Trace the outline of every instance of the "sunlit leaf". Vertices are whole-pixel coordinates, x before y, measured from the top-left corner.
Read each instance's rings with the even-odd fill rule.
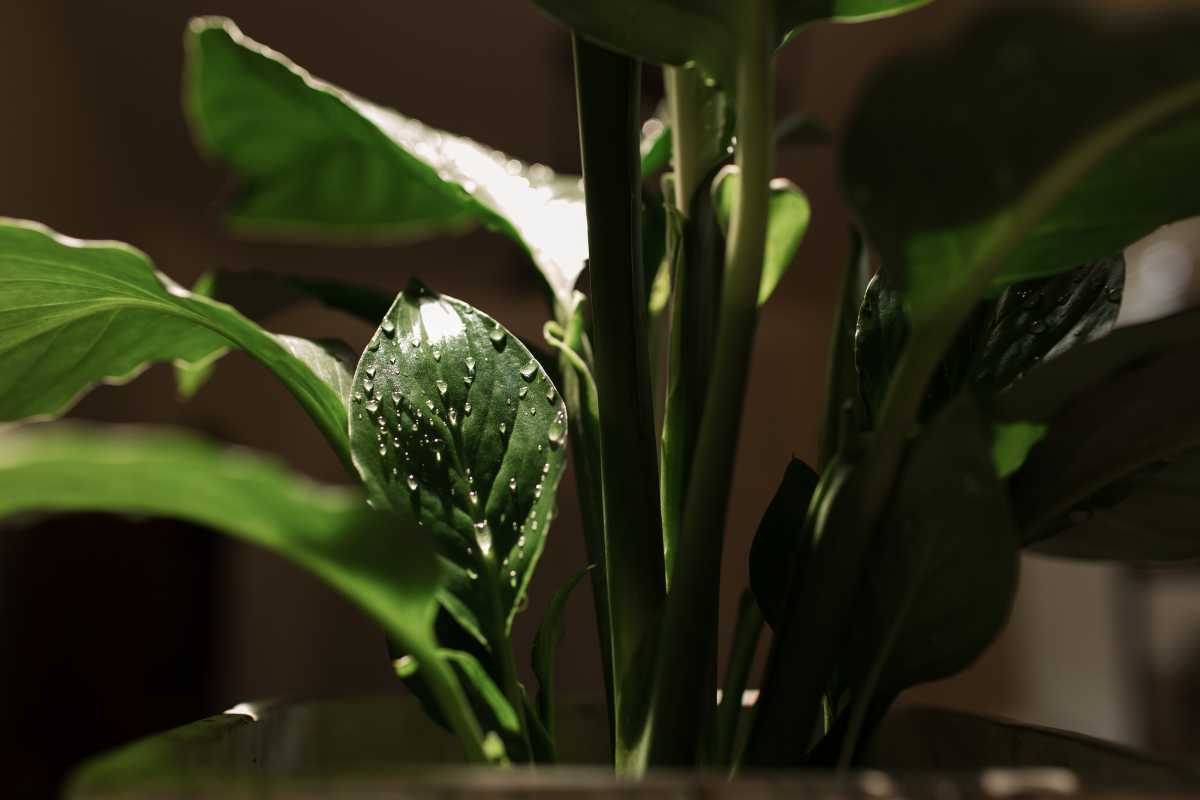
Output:
[[[187,37],[186,107],[198,144],[209,156],[227,165],[239,179],[240,188],[227,219],[238,232],[302,239],[353,241],[406,239],[460,231],[478,223],[504,233],[524,246],[556,297],[567,300],[587,257],[586,222],[579,178],[556,175],[544,165],[529,165],[468,139],[441,131],[364,100],[313,76],[281,54],[245,36],[229,19],[214,17],[193,19]]]
[[[770,181],[769,217],[758,303],[762,305],[767,301],[790,266],[807,230],[811,216],[811,208],[805,195],[794,183],[782,178],[777,178]],[[714,206],[723,230],[727,236],[740,181],[736,166],[722,169],[713,182]]]
[[[349,373],[344,361],[306,340],[272,335],[229,306],[190,292],[156,271],[146,254],[117,242],[85,242],[61,236],[35,223],[0,219],[0,422],[60,415],[97,382],[124,383],[156,361],[178,361],[199,365],[230,346],[242,349],[273,372],[304,407],[348,466],[346,378]]]

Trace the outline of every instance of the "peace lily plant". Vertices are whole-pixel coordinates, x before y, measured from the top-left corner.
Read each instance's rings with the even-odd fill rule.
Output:
[[[802,190],[771,172],[780,139],[819,143],[827,134],[809,119],[778,125],[774,105],[775,52],[797,31],[820,21],[861,22],[924,5],[916,0],[536,0],[573,30],[583,177],[560,175],[395,113],[322,81],[221,18],[196,18],[187,30],[186,111],[200,149],[238,178],[227,221],[237,234],[346,242],[418,239],[481,224],[520,243],[544,282],[549,311],[542,343],[523,342],[485,312],[414,281],[393,297],[344,283],[258,276],[255,290],[316,299],[378,326],[361,348],[271,333],[227,303],[245,276],[216,273],[184,289],[128,244],[76,241],[30,221],[0,224],[0,416],[11,423],[59,417],[94,384],[127,382],[153,363],[175,363],[181,396],[195,392],[225,352],[239,348],[273,372],[309,414],[358,487],[317,486],[265,456],[174,430],[52,423],[12,427],[0,434],[0,513],[95,510],[186,518],[281,553],[335,586],[387,629],[397,671],[472,762],[551,763],[557,759],[553,659],[567,594],[585,578],[593,586],[615,770],[631,776],[662,765],[749,768],[850,765],[901,690],[963,669],[995,638],[1010,611],[1022,547],[1086,559],[1173,560],[1200,557],[1200,382],[1200,312],[1187,311],[1110,331],[1123,299],[1123,248],[1165,224],[1200,213],[1200,16],[1106,25],[1062,11],[1004,4],[949,44],[894,59],[871,80],[837,138],[836,159],[855,224],[832,346],[819,460],[787,466],[749,554],[749,582],[727,658],[716,652],[720,565],[731,476],[758,313],[791,262],[811,216]],[[589,561],[547,608],[531,657],[539,689],[522,686],[509,634],[555,517],[556,493],[569,456],[576,473]],[[649,124],[638,116],[642,63],[662,65],[667,98]],[[771,643],[757,705],[741,708],[754,650],[765,634]]]

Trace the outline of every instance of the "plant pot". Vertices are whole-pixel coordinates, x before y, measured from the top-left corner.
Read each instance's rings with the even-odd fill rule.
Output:
[[[74,798],[226,797],[263,796],[362,798],[594,798],[618,796],[632,798],[854,798],[931,797],[935,798],[1093,796],[1199,796],[1194,772],[1102,742],[1046,730],[931,709],[902,709],[890,715],[867,747],[866,759],[874,768],[839,775],[814,771],[745,774],[732,781],[715,772],[662,771],[638,782],[616,779],[607,767],[607,727],[601,706],[576,704],[560,716],[560,755],[567,767],[504,770],[462,766],[456,739],[429,721],[418,704],[405,694],[314,702],[270,702],[241,704],[226,712],[133,743],[84,762],[73,775],[66,794]]]

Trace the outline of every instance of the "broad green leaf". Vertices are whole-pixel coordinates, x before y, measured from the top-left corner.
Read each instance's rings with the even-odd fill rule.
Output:
[[[1043,774],[1044,788],[1052,794],[1077,792],[1081,776],[1089,785],[1138,787],[1140,793],[1157,786],[1169,792],[1196,781],[1195,770],[1152,755],[1088,736],[956,711],[909,706],[892,711],[869,742],[858,766],[901,773],[942,771],[969,774],[996,769],[1049,767],[1060,768]],[[1002,773],[994,773],[998,790]]]
[[[362,356],[355,374],[350,430],[353,458],[374,505],[415,519],[435,542],[451,576],[441,599],[447,610],[481,641],[499,648],[519,607],[553,517],[555,491],[565,465],[566,411],[558,392],[526,347],[493,319],[466,304],[415,284],[399,295]]]
[[[1019,539],[1003,484],[995,472],[991,431],[968,396],[942,412],[917,438],[900,474],[860,581],[849,644],[839,668],[855,695],[847,747],[853,748],[858,733],[854,715],[864,715],[873,696],[891,697],[913,684],[945,677],[965,668],[983,652],[1007,621],[1017,583]]]
[[[357,97],[315,77],[280,54],[246,36],[228,18],[206,17],[193,20],[188,30],[185,103],[197,142],[207,155],[229,166],[240,182],[240,191],[227,219],[238,232],[335,241],[399,240],[460,231],[478,223],[503,233],[524,246],[557,299],[568,299],[587,257],[586,222],[579,178],[556,175],[544,165],[528,165],[474,141],[438,130]]]
[[[1179,178],[1192,172],[1200,136],[1200,14],[1181,15],[1148,25],[1101,26],[1060,10],[1008,11],[987,16],[949,47],[899,58],[881,67],[850,117],[843,144],[841,173],[852,203],[895,286],[902,291],[912,324],[944,338],[990,288],[1051,274],[1116,253],[1160,225],[1200,213],[1200,183]]]
[[[805,540],[805,521],[808,514],[810,502],[819,482],[819,477],[807,464],[793,457],[786,470],[783,479],[761,520],[751,547],[749,559],[750,588],[766,620],[773,628],[777,627],[784,613],[787,591],[793,575],[802,574],[811,543]]]
[[[735,32],[741,10],[738,4],[717,0],[534,0],[535,4],[582,35],[624,54],[655,63],[677,66],[695,62],[708,74],[725,86],[733,86],[733,71],[736,60]],[[774,39],[781,44],[798,28],[815,21],[856,22],[890,16],[925,4],[931,0],[774,0]]]
[[[534,638],[532,656],[532,669],[539,682],[539,690],[537,702],[540,719],[552,740],[555,733],[556,709],[554,693],[555,673],[555,660],[558,644],[562,637],[566,605],[573,591],[592,568],[586,567],[574,575],[553,596]]]
[[[997,476],[1002,479],[1009,477],[1017,471],[1024,462],[1029,452],[1047,434],[1048,426],[1043,423],[1014,422],[996,424],[993,433],[993,443],[992,454]]]
[[[435,646],[432,629],[441,574],[431,546],[415,527],[402,524],[394,515],[370,510],[359,492],[319,485],[295,474],[274,461],[240,448],[231,448],[176,431],[145,428],[103,428],[61,422],[11,430],[0,435],[0,518],[33,511],[96,512],[164,516],[195,522],[278,553],[304,567],[346,595],[375,618],[411,651],[430,654]]]
[[[1119,256],[1085,264],[1058,275],[1026,281],[1006,288],[996,299],[981,303],[962,327],[935,371],[927,390],[921,416],[927,419],[967,385],[984,394],[999,392],[1041,361],[1057,358],[1069,350],[1110,333],[1118,314],[1124,277],[1124,258]],[[888,273],[882,271],[871,281],[860,314],[855,346],[862,396],[872,414],[877,413],[909,332],[902,296]]]
[[[809,225],[811,209],[806,197],[794,183],[782,178],[775,178],[770,183],[769,218],[758,304],[762,305],[768,300],[790,265]],[[731,166],[723,169],[713,181],[714,207],[723,230],[727,236],[740,178],[737,168]]]
[[[347,434],[346,369],[343,362],[319,346],[300,338],[271,335],[229,306],[188,291],[156,271],[146,254],[117,242],[85,242],[61,236],[36,223],[0,219],[0,421],[59,416],[96,383],[125,383],[156,361],[178,361],[198,365],[229,346],[241,349],[275,373],[306,410],[348,467],[350,462]]]

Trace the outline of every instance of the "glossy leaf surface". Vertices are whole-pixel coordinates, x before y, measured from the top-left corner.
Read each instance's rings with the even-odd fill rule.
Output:
[[[921,414],[927,418],[967,385],[984,394],[995,394],[1044,360],[1054,359],[1073,348],[1106,335],[1112,328],[1118,315],[1125,270],[1123,256],[1091,262],[1059,275],[1026,281],[1007,288],[995,299],[981,303],[961,329],[933,375]],[[871,413],[877,413],[909,332],[901,292],[893,286],[894,277],[882,271],[870,282],[859,316],[856,338],[856,356],[862,395]]]
[[[442,602],[465,628],[486,643],[509,629],[544,544],[554,510],[555,491],[565,465],[566,410],[556,389],[522,343],[491,318],[463,303],[415,284],[398,296],[364,353],[355,372],[350,437],[355,462],[376,507],[389,508],[420,523],[435,542],[452,576]]]
[[[790,266],[807,230],[811,217],[811,209],[807,198],[795,184],[783,178],[777,178],[770,181],[769,217],[758,303],[762,305],[767,301]],[[723,230],[727,236],[740,181],[740,176],[735,167],[727,167],[720,172],[713,183],[714,207]]]
[[[587,259],[586,222],[579,178],[557,175],[542,165],[528,165],[474,141],[443,132],[362,99],[314,77],[282,55],[245,36],[229,19],[211,17],[195,19],[189,27],[186,102],[194,134],[205,153],[229,166],[240,180],[240,191],[227,219],[237,231],[294,238],[350,241],[406,239],[459,231],[478,223],[502,232],[524,245],[555,296],[566,300]]]
[[[273,336],[229,306],[185,290],[155,269],[146,254],[117,242],[85,242],[62,236],[34,223],[0,219],[0,421],[60,415],[97,382],[122,383],[132,379],[154,361],[201,363],[228,347],[239,347],[271,370],[297,398],[348,466],[349,455],[346,431],[349,369],[342,360],[319,345],[295,337]]]
[[[840,168],[853,206],[906,302],[915,324],[937,324],[945,311],[964,315],[988,288],[1050,274],[1115,253],[1162,224],[1200,213],[1200,184],[1178,178],[1191,172],[1200,135],[1200,17],[1191,14],[1157,22],[1154,28],[1132,24],[1103,29],[1087,19],[1057,11],[1011,11],[989,15],[947,49],[906,56],[882,67],[848,121]]]
[[[394,515],[370,510],[359,492],[319,485],[252,451],[224,446],[176,431],[145,428],[103,428],[65,423],[16,429],[0,435],[0,518],[28,511],[102,512],[173,517],[201,524],[272,551],[299,564],[342,592],[375,618],[410,649],[428,653],[434,645],[432,629],[440,571],[431,546],[415,527],[402,524]]]
[[[807,464],[793,457],[787,468],[781,483],[762,518],[753,541],[749,558],[750,588],[764,617],[772,627],[776,627],[784,613],[787,591],[793,575],[802,575],[810,544],[804,537],[806,532],[805,523],[811,499],[819,481],[818,476]]]

